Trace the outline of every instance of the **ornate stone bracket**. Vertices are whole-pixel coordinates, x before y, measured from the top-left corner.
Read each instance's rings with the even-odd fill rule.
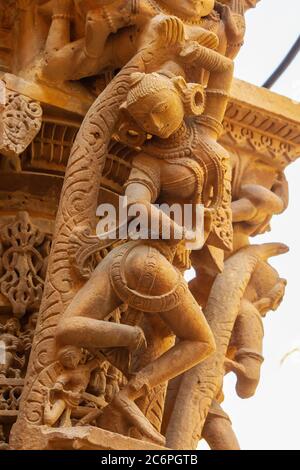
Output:
[[[2,80],[0,83],[0,115],[1,119],[0,136],[0,152],[7,156],[18,156],[23,152],[37,135],[41,127],[42,121],[42,108],[38,102],[28,97],[7,89],[5,84]]]

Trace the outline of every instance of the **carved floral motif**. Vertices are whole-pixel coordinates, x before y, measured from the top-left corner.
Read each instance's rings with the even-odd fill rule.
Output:
[[[38,307],[40,303],[44,284],[44,274],[47,257],[49,253],[50,243],[49,235],[42,232],[33,225],[27,212],[19,212],[14,221],[0,228],[0,237],[2,250],[1,259],[2,270],[0,280],[0,285],[1,293],[8,299],[11,304],[14,314],[21,317],[25,314],[26,310]]]

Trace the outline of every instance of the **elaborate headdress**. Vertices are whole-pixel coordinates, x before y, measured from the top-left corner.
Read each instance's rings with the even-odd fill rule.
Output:
[[[202,114],[204,110],[205,98],[204,88],[201,85],[193,83],[186,83],[184,78],[175,76],[173,77],[157,73],[151,73],[149,74],[136,72],[136,73],[132,74],[132,85],[129,91],[126,102],[122,105],[121,109],[128,109],[142,98],[161,91],[164,90],[172,90],[179,95],[184,106],[186,116],[198,116]]]

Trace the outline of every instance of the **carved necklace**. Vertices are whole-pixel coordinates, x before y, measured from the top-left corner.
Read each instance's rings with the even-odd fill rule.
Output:
[[[150,155],[160,159],[164,159],[188,157],[192,154],[191,148],[193,143],[196,139],[195,130],[193,124],[189,123],[190,124],[183,123],[181,127],[172,135],[168,139],[154,138],[150,141],[144,145],[143,150]]]
[[[169,16],[176,16],[184,22],[185,24],[190,25],[195,25],[202,26],[206,29],[210,29],[214,26],[210,23],[216,23],[219,19],[216,13],[211,14],[206,17],[197,17],[189,18],[180,16],[176,14],[170,10],[164,5],[162,4],[160,0],[147,0],[148,2],[157,13],[161,13],[162,12],[165,14]]]

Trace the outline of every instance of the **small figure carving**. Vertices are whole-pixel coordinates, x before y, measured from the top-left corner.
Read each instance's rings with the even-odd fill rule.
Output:
[[[73,10],[73,0],[51,1],[51,7],[46,9],[47,12],[52,11],[52,22],[47,40],[45,62],[43,69],[43,76],[53,81],[60,81],[79,79],[84,77],[97,75],[104,70],[116,70],[124,66],[135,54],[145,40],[142,35],[148,34],[148,26],[151,19],[158,15],[173,16],[179,18],[184,24],[184,33],[186,40],[195,41],[210,49],[217,49],[222,54],[234,58],[241,47],[245,31],[244,10],[244,0],[232,0],[229,7],[216,2],[216,10],[214,10],[214,0],[175,2],[171,0],[150,0],[132,1],[116,0],[102,6],[97,2],[88,2],[89,11],[85,10],[84,16],[86,21],[84,38],[70,43],[70,27]]]
[[[20,324],[17,318],[10,318],[6,323],[1,329],[0,341],[4,342],[5,348],[5,363],[0,365],[0,379],[12,378],[20,378],[22,369],[24,366],[25,361],[24,354],[24,346],[19,336],[20,332]]]
[[[268,263],[261,261],[253,273],[245,293],[232,333],[224,365],[225,374],[233,371],[237,378],[236,391],[239,397],[246,399],[254,395],[260,379],[260,369],[264,359],[262,354],[264,330],[262,320],[270,310],[275,311],[279,306],[284,296],[286,283],[284,279],[279,278],[278,273]],[[223,400],[222,388],[213,402],[204,426],[202,436],[208,443],[212,450],[239,450],[239,445],[229,417],[223,410],[220,404]]]
[[[238,198],[234,199],[232,204],[233,222],[239,225],[239,231],[251,236],[261,234],[268,230],[270,221],[273,215],[281,214],[288,206],[288,187],[286,179],[283,173],[279,171],[269,188],[259,184],[250,183],[242,185],[238,192]]]
[[[82,358],[82,350],[71,346],[67,346],[59,351],[58,358],[65,368],[57,378],[55,383],[50,390],[45,389],[46,401],[44,411],[44,423],[51,427],[60,420],[60,426],[66,427],[72,426],[71,417],[72,411],[78,407],[83,398],[91,398],[92,395],[85,393],[91,378],[91,373],[101,368],[101,364],[98,358],[92,359],[83,365],[79,365]],[[95,396],[93,400],[102,405],[101,396],[98,401]]]
[[[196,252],[193,261],[197,274],[196,278],[189,284],[190,289],[202,306],[214,331],[217,344],[217,357],[222,358],[222,371],[233,371],[237,377],[236,392],[242,398],[248,398],[254,395],[260,379],[260,370],[263,360],[262,354],[263,330],[262,319],[269,310],[276,310],[282,300],[286,283],[268,263],[269,257],[281,255],[289,250],[282,244],[268,244],[254,247],[250,245],[249,237],[264,232],[268,227],[272,216],[286,209],[288,202],[288,186],[283,173],[270,171],[271,175],[264,186],[255,172],[251,169],[242,175],[236,174],[233,183],[235,193],[232,205],[234,223],[234,253],[227,256],[224,273],[218,275],[217,267],[211,265],[211,260],[200,252]],[[204,426],[202,434],[209,441],[211,446],[216,449],[230,448],[237,449],[238,443],[228,418],[220,407],[221,387],[223,376],[220,371],[212,371],[208,359],[208,364],[203,363],[203,370],[195,370],[195,376],[202,386],[197,394],[203,398],[204,381],[207,381],[207,396],[210,395],[212,382],[216,384],[214,397],[212,397],[212,407],[208,413],[208,423],[205,430],[206,420],[200,415],[201,424],[195,424],[195,432],[201,433],[201,426]],[[248,252],[250,256],[252,250],[257,251],[256,262],[243,270],[242,259]],[[175,429],[183,417],[177,418],[170,427],[173,431],[168,445],[175,445],[180,439],[175,436]],[[228,283],[236,269],[242,269],[237,282],[232,284],[231,293],[227,298],[229,287]],[[220,311],[214,311],[215,297],[219,291],[224,280],[224,287],[219,302],[222,307]],[[235,262],[235,268],[230,270],[229,278],[226,278],[226,263]],[[190,385],[184,380],[191,380],[192,375],[182,379],[182,390]],[[236,304],[232,303],[238,288],[244,293],[240,299],[236,296]],[[238,313],[236,317],[235,310],[238,305]],[[221,310],[226,314],[221,318]],[[224,344],[228,344],[225,351]],[[186,403],[188,409],[190,404]]]
[[[10,446],[9,445],[6,441],[5,433],[4,432],[3,425],[0,425],[0,450],[10,450]]]
[[[213,350],[214,342],[200,308],[191,295],[181,274],[173,265],[178,245],[192,237],[186,228],[179,226],[153,204],[161,193],[166,201],[174,197],[174,190],[178,193],[178,181],[190,181],[180,189],[182,200],[192,200],[196,202],[198,194],[204,197],[205,188],[202,183],[202,169],[199,161],[182,160],[176,152],[173,157],[171,145],[167,162],[151,155],[151,146],[135,158],[132,172],[126,185],[126,194],[129,205],[138,202],[143,204],[151,216],[157,219],[159,229],[158,240],[140,241],[130,241],[112,250],[98,266],[60,319],[56,334],[58,349],[69,344],[87,348],[127,347],[131,350],[135,350],[144,344],[143,332],[137,327],[106,322],[102,320],[123,302],[139,311],[159,314],[163,320],[176,335],[180,341],[170,350],[154,362],[137,373],[112,401],[145,436],[160,443],[164,442],[163,438],[149,423],[136,405],[135,400],[143,395],[148,388],[152,388],[176,376],[202,360]],[[183,121],[187,109],[196,114],[200,114],[195,101],[195,93],[182,79],[174,80],[157,74],[136,76],[125,106],[143,130],[157,135],[157,145],[164,136],[166,143],[165,150],[169,149],[168,137],[177,147],[181,135],[185,144],[188,132]],[[171,223],[171,239],[167,243],[159,239],[164,223]],[[172,174],[167,170],[172,163]],[[149,287],[145,290],[144,282]],[[181,234],[177,241],[176,235]]]

